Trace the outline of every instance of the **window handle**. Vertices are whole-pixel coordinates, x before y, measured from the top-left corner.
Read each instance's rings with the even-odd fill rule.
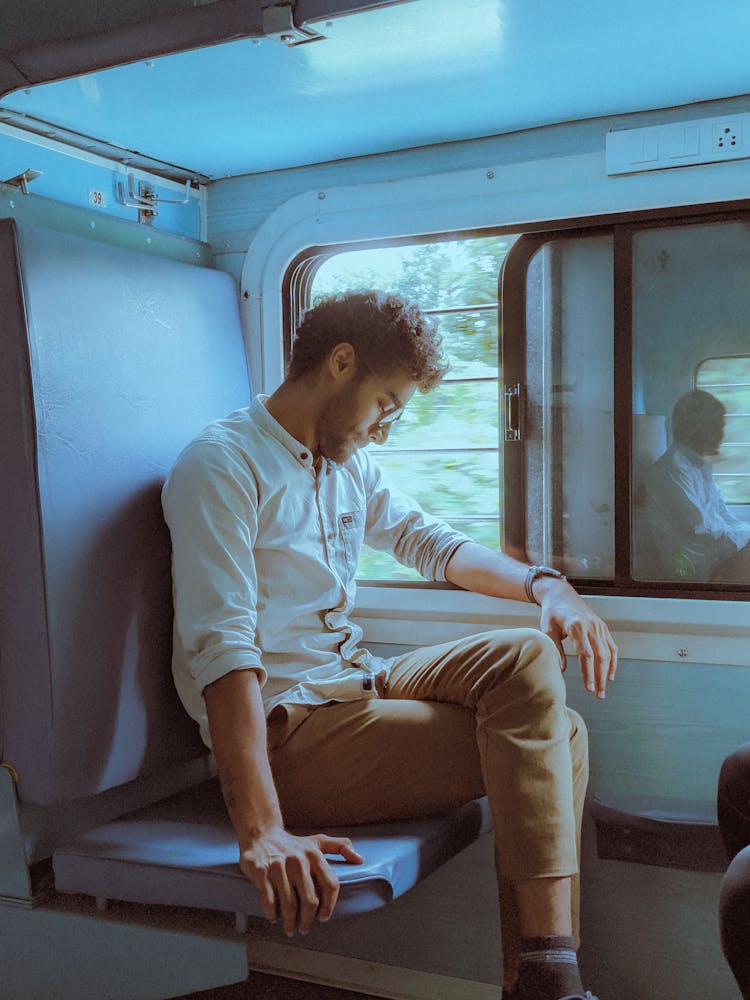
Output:
[[[505,420],[504,441],[521,441],[521,384],[517,382],[505,386],[504,391],[505,415]]]

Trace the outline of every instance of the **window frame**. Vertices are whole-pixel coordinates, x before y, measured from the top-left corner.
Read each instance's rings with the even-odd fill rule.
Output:
[[[499,404],[504,421],[504,387],[508,381],[508,343],[524,343],[522,357],[525,361],[525,341],[517,334],[526,327],[525,268],[539,248],[551,240],[608,233],[613,235],[614,297],[614,353],[613,374],[615,509],[615,571],[612,580],[570,577],[575,587],[593,595],[734,600],[747,600],[748,586],[741,584],[701,584],[634,580],[630,571],[631,536],[632,340],[632,236],[643,229],[717,222],[750,221],[750,198],[693,205],[683,205],[459,230],[311,246],[298,253],[285,270],[282,282],[282,350],[286,365],[298,322],[308,305],[311,286],[318,269],[328,258],[351,251],[520,234],[508,253],[498,275]],[[525,560],[525,519],[527,483],[524,461],[508,451],[503,424],[501,428],[500,480],[503,490],[501,543],[502,551]],[[450,589],[452,585],[427,581],[358,580],[358,586]],[[514,358],[511,373],[522,369]],[[520,420],[525,420],[521,399]]]
[[[722,583],[713,584],[669,581],[642,581],[633,578],[631,570],[631,504],[633,380],[632,275],[633,236],[647,229],[742,221],[750,224],[750,199],[736,202],[677,207],[653,211],[622,213],[576,221],[573,225],[555,226],[520,237],[507,256],[500,277],[499,301],[502,309],[503,367],[506,380],[522,382],[525,376],[526,288],[525,278],[528,265],[541,247],[555,240],[611,234],[613,241],[613,329],[614,345],[613,375],[614,475],[615,480],[614,535],[615,566],[613,578],[569,577],[576,588],[597,595],[737,600],[746,600],[750,585]],[[503,550],[525,558],[527,478],[523,448],[506,450],[503,465],[505,472],[504,491],[508,497],[519,496],[505,504]]]

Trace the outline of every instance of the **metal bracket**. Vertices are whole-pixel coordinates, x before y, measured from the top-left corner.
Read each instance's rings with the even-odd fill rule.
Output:
[[[184,205],[188,203],[192,184],[189,180],[185,182],[185,193],[183,198],[179,199],[164,198],[157,195],[152,185],[140,180],[136,191],[134,174],[129,172],[127,175],[128,181],[127,195],[123,181],[117,182],[118,200],[125,207],[138,209],[138,222],[144,224],[151,224],[158,213],[158,204],[171,204]]]
[[[23,194],[28,195],[29,191],[28,185],[39,177],[43,175],[43,172],[30,168],[28,168],[21,173],[3,181],[4,184],[20,188]]]
[[[294,9],[291,3],[265,7],[262,11],[262,20],[264,35],[271,39],[282,43],[290,47],[313,41],[322,40],[325,36],[307,27],[298,27],[294,20]]]

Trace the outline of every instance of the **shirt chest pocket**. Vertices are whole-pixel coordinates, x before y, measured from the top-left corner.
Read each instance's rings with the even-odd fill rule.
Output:
[[[364,538],[365,518],[365,510],[356,509],[339,514],[339,531],[347,572],[353,576],[356,571]]]

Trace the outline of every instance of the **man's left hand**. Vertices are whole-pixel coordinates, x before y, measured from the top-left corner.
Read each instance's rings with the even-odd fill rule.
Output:
[[[575,645],[585,689],[600,699],[605,699],[607,683],[614,680],[617,671],[618,653],[617,647],[605,622],[594,613],[570,585],[563,581],[550,580],[543,593],[538,595],[541,602],[541,612],[540,627],[556,644],[561,656],[563,672],[568,665],[563,645],[564,638],[570,638]]]

